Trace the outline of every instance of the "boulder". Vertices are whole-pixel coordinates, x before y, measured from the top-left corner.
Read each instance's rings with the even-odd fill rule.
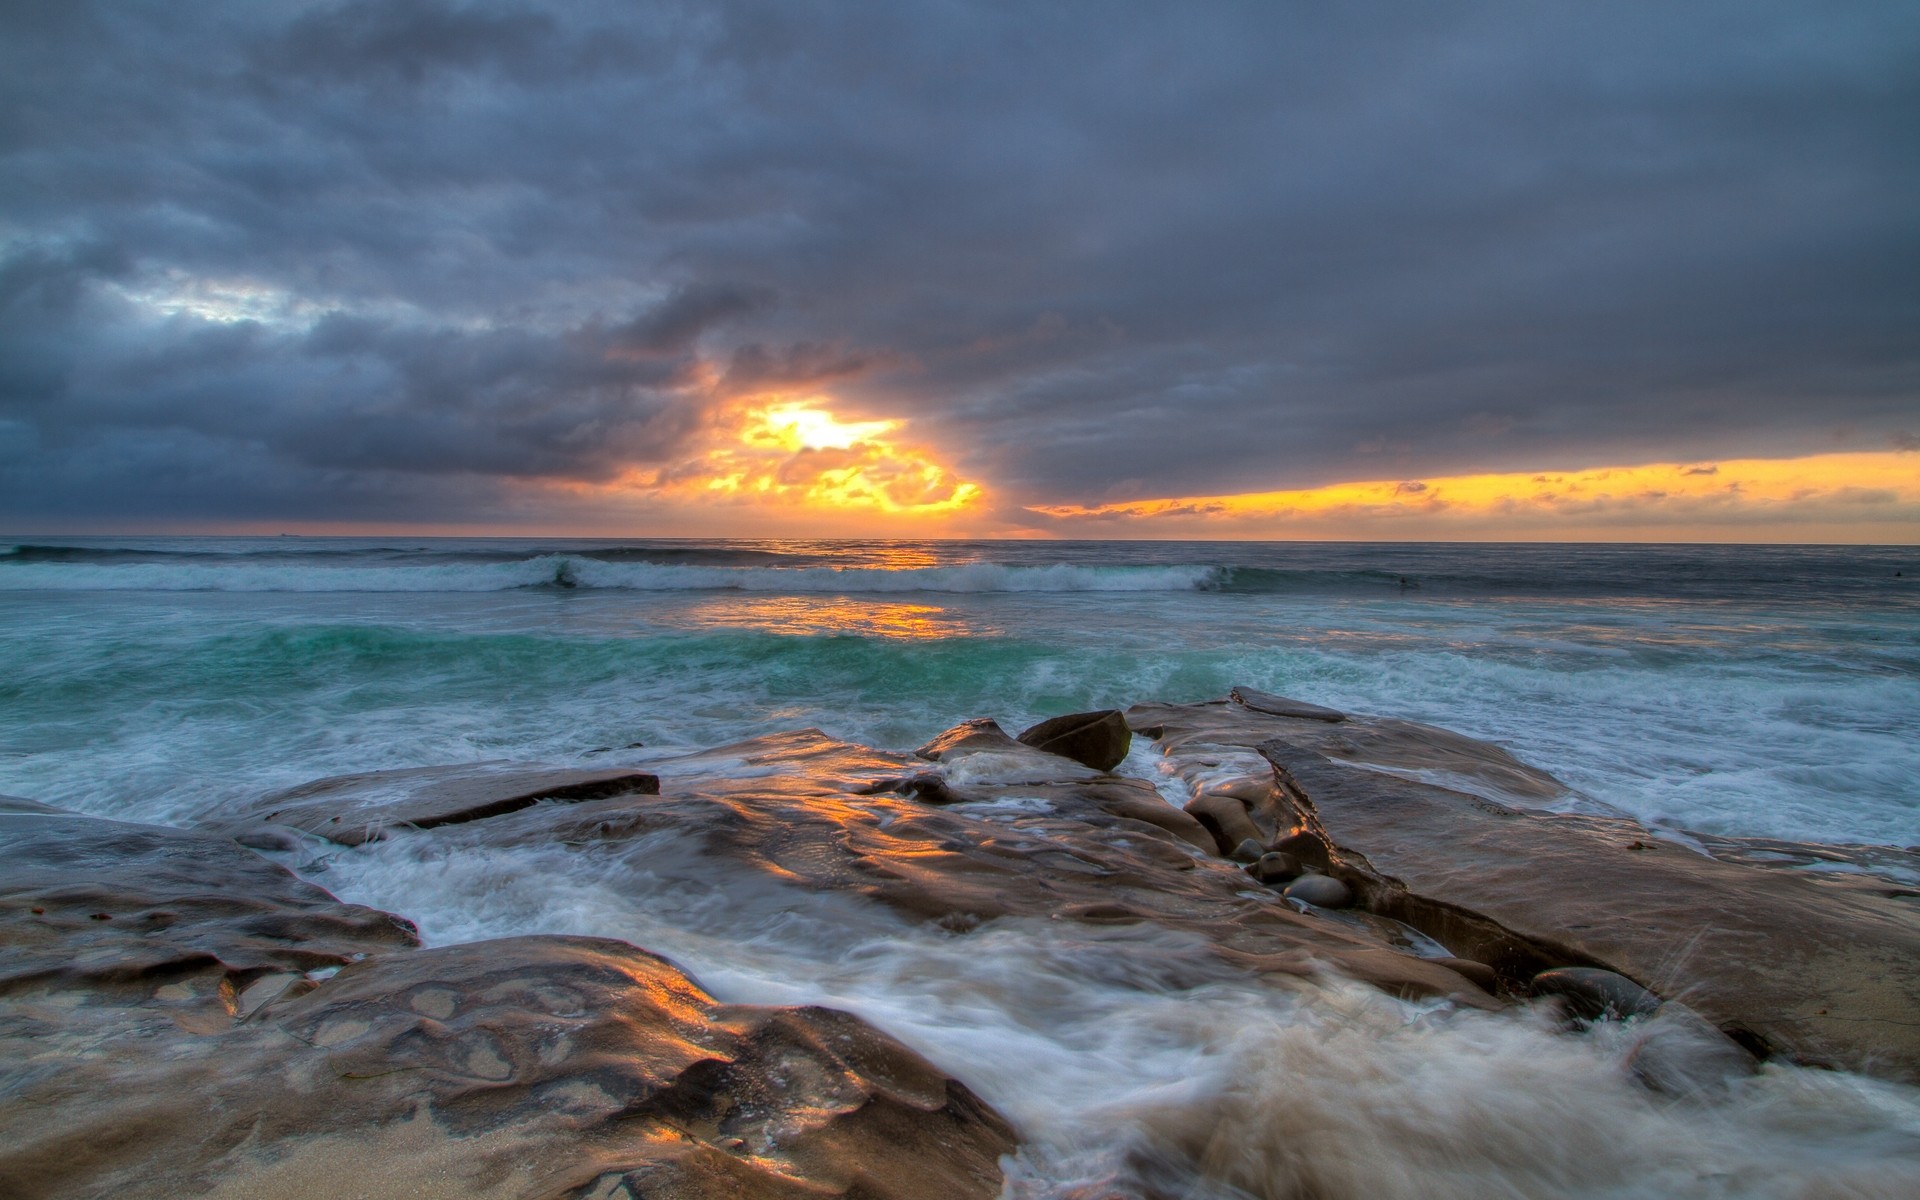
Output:
[[[1124,714],[1117,709],[1061,715],[1041,722],[1018,734],[1018,741],[1046,752],[1061,755],[1099,771],[1110,771],[1126,758],[1131,742],[1131,732]]]
[[[1345,883],[1334,877],[1321,874],[1306,874],[1295,879],[1284,889],[1283,894],[1287,899],[1300,901],[1321,908],[1336,909],[1348,907],[1353,901],[1352,889]]]
[[[1615,972],[1596,968],[1556,968],[1535,975],[1530,983],[1533,995],[1558,997],[1565,1003],[1571,1014],[1583,1020],[1617,1020],[1653,1014],[1660,1006],[1661,1000],[1633,981]]]
[[[569,802],[633,794],[657,794],[660,784],[656,775],[621,768],[589,770],[507,761],[385,771],[328,778],[264,796],[236,815],[223,815],[214,828],[260,848],[273,848],[271,827],[296,830],[350,847],[381,838],[394,828],[426,829],[503,815],[545,800]]]

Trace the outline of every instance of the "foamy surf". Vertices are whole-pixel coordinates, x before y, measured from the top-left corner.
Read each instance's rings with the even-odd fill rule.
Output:
[[[1284,988],[1233,972],[1193,941],[1166,930],[1003,919],[960,938],[908,923],[870,900],[807,891],[704,854],[694,839],[656,834],[614,852],[448,846],[421,835],[336,853],[319,879],[346,898],[408,913],[437,945],[533,931],[595,934],[626,939],[669,956],[724,999],[767,1004],[822,1004],[858,1013],[954,1073],[1014,1121],[1024,1141],[1007,1184],[1012,1200],[1154,1197],[1285,1200],[1403,1197],[1909,1197],[1920,1184],[1920,1091],[1855,1076],[1772,1065],[1718,1099],[1661,1100],[1631,1079],[1632,1031],[1605,1024],[1586,1034],[1563,1034],[1530,1013],[1490,1014],[1400,1001],[1340,980]]]

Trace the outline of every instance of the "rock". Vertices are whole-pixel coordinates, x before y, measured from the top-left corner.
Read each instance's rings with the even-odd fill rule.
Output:
[[[1194,797],[1183,809],[1213,835],[1218,853],[1229,858],[1242,843],[1249,840],[1264,846],[1265,838],[1249,816],[1245,805],[1234,797],[1213,793],[1207,793]]]
[[[1653,1090],[1670,1095],[1711,1097],[1723,1093],[1731,1084],[1756,1072],[1759,1061],[1747,1050],[1686,1006],[1669,1000],[1639,1025],[1637,1038],[1626,1062],[1636,1078]]]
[[[1262,883],[1271,884],[1288,882],[1303,873],[1302,863],[1292,854],[1277,851],[1264,853],[1247,868],[1249,874]]]
[[[1266,852],[1266,847],[1258,838],[1248,838],[1242,840],[1234,849],[1229,857],[1235,861],[1247,864],[1256,863]]]
[[[1306,874],[1296,879],[1284,889],[1283,894],[1287,899],[1300,901],[1322,908],[1335,909],[1347,907],[1353,902],[1352,890],[1342,881],[1331,876],[1316,874]]]
[[[1318,868],[1324,871],[1332,862],[1328,845],[1322,837],[1307,831],[1300,831],[1288,835],[1276,841],[1271,848],[1275,852],[1290,855],[1300,863],[1302,870]]]
[[[917,760],[843,742],[810,729],[650,763],[663,779],[662,793],[530,808],[506,816],[429,831],[448,855],[519,845],[591,847],[611,887],[623,876],[622,856],[631,852],[634,879],[652,878],[660,833],[672,833],[698,862],[679,866],[749,885],[761,879],[884,905],[893,912],[960,935],[1000,917],[1159,927],[1194,947],[1194,981],[1220,977],[1206,972],[1257,972],[1282,981],[1334,972],[1406,997],[1457,996],[1462,1003],[1491,1009],[1499,1005],[1457,974],[1408,954],[1367,930],[1313,918],[1251,887],[1244,871],[1216,856],[1212,836],[1193,818],[1171,806],[1144,780],[1092,774],[1072,761],[1020,746],[1019,753],[1056,764],[1054,783],[962,781],[959,765],[1010,756],[991,748],[941,761],[956,802],[939,807],[872,786],[911,774]]]
[[[1344,722],[1349,718],[1341,711],[1244,687],[1234,687],[1230,692],[1231,699],[1244,707],[1263,714],[1335,723]]]
[[[1568,788],[1548,773],[1524,763],[1499,746],[1435,726],[1391,718],[1350,717],[1338,723],[1275,716],[1238,704],[1165,705],[1144,703],[1128,709],[1128,719],[1137,727],[1159,727],[1162,736],[1155,739],[1166,754],[1175,759],[1213,757],[1234,746],[1252,753],[1262,742],[1281,737],[1299,750],[1310,751],[1344,763],[1420,773],[1423,778],[1518,807],[1536,807],[1566,798]]]
[[[1729,839],[1701,839],[1715,858],[1657,838],[1625,819],[1536,811],[1566,791],[1558,781],[1484,742],[1416,723],[1356,717],[1336,726],[1268,716],[1234,705],[1136,705],[1128,714],[1138,727],[1159,727],[1165,762],[1191,780],[1241,748],[1258,748],[1271,765],[1296,826],[1327,838],[1338,875],[1375,880],[1366,893],[1369,910],[1401,920],[1463,957],[1490,964],[1503,979],[1522,979],[1570,961],[1600,964],[1642,981],[1659,994],[1681,997],[1706,1020],[1742,1042],[1811,1065],[1840,1067],[1908,1082],[1920,1078],[1920,910],[1904,887],[1867,873],[1793,870],[1759,863],[1783,859],[1776,843],[1748,862],[1727,861]],[[1830,853],[1806,846],[1798,861],[1831,861]],[[1419,781],[1355,764],[1422,773]]]
[[[994,719],[984,717],[971,719],[949,729],[913,752],[917,757],[933,761],[945,761],[958,755],[983,751],[1016,751],[1021,745],[1004,732]]]
[[[377,772],[329,778],[261,797],[236,817],[224,817],[213,827],[233,837],[250,836],[263,825],[287,827],[349,846],[380,839],[393,828],[425,829],[500,816],[546,800],[575,802],[629,794],[657,794],[660,785],[656,775],[621,768],[588,770],[503,761]]]
[[[418,944],[411,924],[384,912],[345,904],[227,838],[202,832],[85,817],[57,812],[0,814],[0,996],[14,996],[22,989],[67,989],[87,996],[96,1007],[121,994],[143,1003],[161,983],[187,988],[197,1000],[176,1010],[190,1022],[231,1018],[226,994],[270,973],[298,975]]]
[[[1920,1077],[1920,931],[1920,910],[1868,876],[1826,876],[1723,862],[1651,837],[1626,819],[1529,813],[1448,789],[1335,764],[1274,746],[1334,839],[1405,888],[1397,915],[1449,947],[1518,976],[1575,956],[1611,967],[1665,994],[1679,996],[1717,1028],[1747,1030],[1761,1043],[1806,1064],[1843,1067],[1911,1082]]]
[[[140,1197],[329,1194],[348,1170],[355,1194],[538,1197],[623,1194],[780,1199],[816,1195],[996,1197],[1003,1186],[997,1161],[1016,1147],[1012,1129],[966,1088],[858,1018],[831,1010],[720,1005],[668,962],[616,940],[532,936],[419,951],[405,921],[334,899],[230,841],[210,834],[67,816],[0,815],[0,1195],[26,1200],[82,1195]]]
[[[1555,996],[1564,1000],[1572,1014],[1584,1020],[1620,1019],[1651,1014],[1661,1006],[1660,999],[1630,979],[1615,972],[1594,968],[1556,968],[1535,975],[1530,984],[1535,996]]]
[[[1102,710],[1054,717],[1036,724],[1018,735],[1018,741],[1049,753],[1058,754],[1100,771],[1110,771],[1126,757],[1131,744],[1131,732],[1124,714],[1118,710]]]
[[[1444,957],[1433,960],[1438,964],[1445,966],[1468,979],[1490,994],[1497,993],[1499,984],[1498,974],[1488,965],[1472,960],[1453,957]]]

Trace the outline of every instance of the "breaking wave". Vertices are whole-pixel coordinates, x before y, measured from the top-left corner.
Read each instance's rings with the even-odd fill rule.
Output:
[[[861,567],[724,566],[650,561],[613,561],[586,555],[547,554],[507,561],[426,561],[403,565],[349,565],[303,561],[128,561],[74,560],[17,554],[0,569],[0,590],[33,591],[432,592],[489,592],[542,587],[651,591],[726,590],[787,593],[1020,592],[1119,592],[1188,591],[1221,587],[1228,573],[1222,568],[1204,565],[1139,566],[1013,565],[986,562],[905,568]]]

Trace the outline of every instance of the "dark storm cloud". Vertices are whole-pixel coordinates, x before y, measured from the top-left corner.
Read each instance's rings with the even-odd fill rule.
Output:
[[[972,475],[1023,501],[1075,501],[1297,487],[1331,480],[1887,447],[1910,435],[1920,367],[1920,138],[1920,11],[1906,5],[961,5],[380,3],[11,4],[0,17],[0,514],[511,518],[501,480],[597,478],[674,458],[727,397],[762,388],[827,388],[867,416],[905,417]]]

